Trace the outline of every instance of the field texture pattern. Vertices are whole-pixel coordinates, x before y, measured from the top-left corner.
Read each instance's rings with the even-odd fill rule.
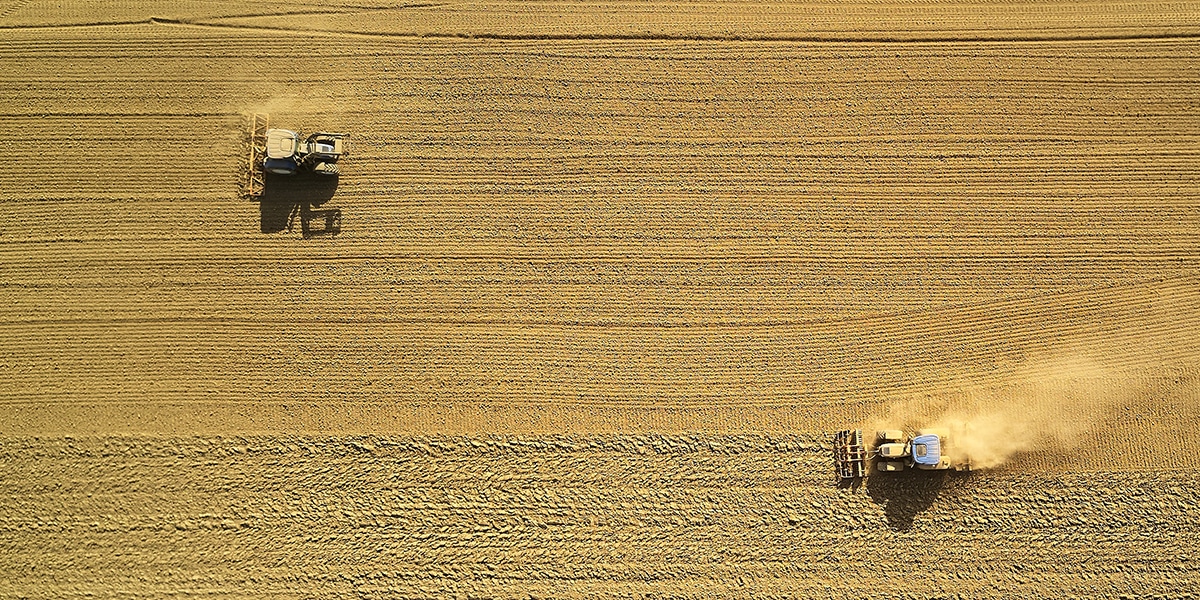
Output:
[[[1194,547],[1200,503],[1196,472],[1141,472],[1093,474],[970,474],[919,480],[873,478],[857,492],[829,485],[829,452],[810,436],[610,436],[476,437],[230,438],[65,440],[8,442],[0,451],[15,480],[4,482],[0,521],[2,595],[35,598],[101,596],[430,598],[467,597],[830,597],[883,597],[1101,596],[1125,590],[1182,597],[1200,584]],[[905,556],[915,552],[941,557],[936,562],[880,561],[879,556]]]
[[[1196,595],[1200,412],[1200,4],[1193,2],[474,2],[470,3],[146,1],[0,1],[0,207],[0,598],[603,597],[1148,597]],[[826,435],[849,425],[965,416],[997,423],[1010,449],[995,471],[834,486]],[[281,128],[350,132],[351,152],[336,183],[270,179],[261,203],[238,199],[248,117],[262,111]],[[309,208],[341,216],[337,235],[305,233]]]

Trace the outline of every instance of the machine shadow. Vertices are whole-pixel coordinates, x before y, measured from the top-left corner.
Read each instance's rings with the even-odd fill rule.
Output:
[[[854,491],[858,491],[863,485],[863,478],[854,478],[850,479],[840,479],[837,484],[838,489]]]
[[[931,507],[944,490],[956,487],[970,475],[970,473],[945,471],[923,471],[914,470],[901,473],[866,477],[866,492],[873,502],[882,506],[890,529],[897,531],[906,531],[911,529],[917,516]]]
[[[338,235],[341,225],[341,209],[319,209],[335,195],[338,185],[338,177],[334,176],[301,173],[293,176],[266,175],[264,191],[259,200],[261,233],[277,233],[283,231],[293,231],[298,218],[304,238],[325,235]]]

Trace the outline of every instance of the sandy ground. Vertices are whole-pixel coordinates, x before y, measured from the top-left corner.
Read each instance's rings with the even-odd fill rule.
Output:
[[[218,597],[845,596],[1120,596],[1183,595],[1200,587],[1188,541],[1196,535],[1200,374],[1200,10],[1195,3],[678,3],[494,2],[401,6],[366,1],[311,9],[280,3],[156,2],[102,4],[29,1],[0,3],[0,138],[8,152],[0,177],[0,431],[0,597]],[[1012,448],[996,471],[834,486],[825,435],[842,426],[963,416],[996,425]],[[263,203],[236,198],[247,115],[260,111],[284,128],[351,132],[352,152],[337,183],[271,180]],[[341,214],[338,234],[302,235],[297,202]]]

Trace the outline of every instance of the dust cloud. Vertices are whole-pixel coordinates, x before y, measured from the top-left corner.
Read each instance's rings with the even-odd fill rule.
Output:
[[[288,112],[294,109],[305,105],[305,99],[296,94],[288,95],[277,95],[249,105],[240,107],[240,111],[247,114],[262,113],[270,114]]]
[[[946,435],[945,453],[954,463],[970,461],[972,468],[990,468],[1002,465],[1019,453],[1040,450],[1066,451],[1079,447],[1089,436],[1089,432],[1101,423],[1123,396],[1119,377],[1097,363],[1085,358],[1060,358],[1028,364],[1005,375],[1001,383],[985,392],[965,392],[955,398],[923,398],[895,403],[882,415],[871,420],[865,428],[869,431],[900,428],[908,430],[935,429]]]

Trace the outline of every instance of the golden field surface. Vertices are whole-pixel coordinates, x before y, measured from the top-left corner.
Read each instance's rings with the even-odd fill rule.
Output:
[[[1200,528],[1200,5],[1193,2],[493,2],[396,4],[372,0],[305,6],[275,2],[20,0],[0,3],[0,207],[0,598],[201,598],[1196,597],[1200,576],[1194,543]],[[963,423],[989,446],[992,470],[877,476],[840,488],[834,479],[828,434],[842,427]],[[337,180],[269,178],[262,201],[239,199],[249,117],[268,112],[277,128],[350,132],[352,149]],[[309,216],[338,214],[341,230],[333,232],[304,231]]]

